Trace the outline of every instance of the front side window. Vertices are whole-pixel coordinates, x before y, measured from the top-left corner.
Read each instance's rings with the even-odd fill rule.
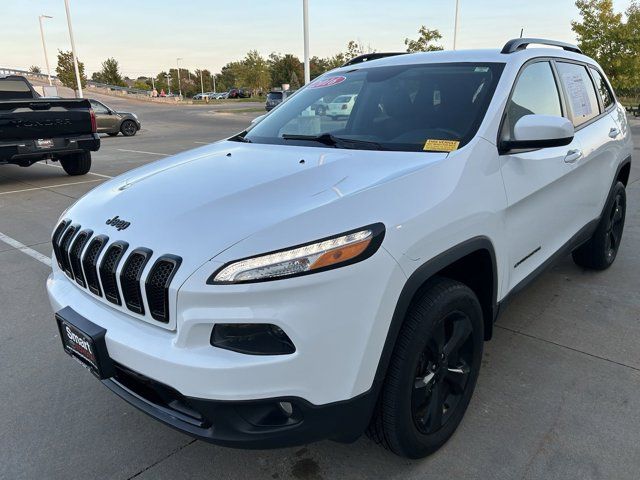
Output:
[[[101,114],[105,114],[108,113],[108,109],[102,104],[101,103],[94,100],[90,100],[91,105],[95,113]]]
[[[328,73],[311,83],[246,133],[243,137],[247,142],[320,147],[329,145],[338,148],[373,149],[400,151],[423,151],[427,141],[451,141],[460,147],[473,138],[485,114],[504,66],[500,63],[447,63],[375,67],[361,66],[344,73]]]
[[[586,122],[599,115],[599,106],[594,86],[588,73],[585,66],[577,64],[562,62],[557,62],[558,71],[568,100],[568,104],[574,126],[578,127]]]
[[[605,79],[601,73],[597,69],[590,67],[592,73],[595,80],[597,90],[602,100],[603,105],[606,110],[608,108],[614,104],[613,96],[609,88]]]
[[[503,135],[506,139],[512,139],[514,127],[518,120],[524,116],[534,114],[558,116],[562,116],[560,97],[550,62],[544,61],[530,64],[526,66],[519,76],[508,104],[504,126]]]

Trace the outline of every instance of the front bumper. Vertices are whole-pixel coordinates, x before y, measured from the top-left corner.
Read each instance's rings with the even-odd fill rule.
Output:
[[[377,399],[373,390],[350,400],[317,407],[302,399],[287,397],[254,401],[219,401],[186,397],[169,387],[130,370],[120,365],[116,365],[114,377],[102,381],[111,391],[135,407],[159,421],[177,430],[204,441],[228,447],[261,449],[286,447],[304,444],[328,438],[338,441],[347,442],[355,441],[366,429]],[[287,402],[292,410],[285,412],[281,407],[282,402]]]
[[[257,284],[206,286],[206,278],[220,266],[220,262],[209,262],[192,274],[180,288],[178,295],[176,330],[168,330],[144,322],[95,298],[66,277],[54,261],[54,270],[46,284],[53,309],[57,312],[68,306],[87,319],[106,329],[105,341],[109,357],[137,380],[132,386],[118,378],[103,380],[108,387],[127,401],[166,424],[197,437],[228,446],[258,447],[291,445],[324,438],[354,439],[364,430],[376,400],[372,385],[394,308],[405,277],[395,261],[382,247],[372,258],[350,266],[307,276]],[[270,323],[282,328],[296,345],[296,352],[288,355],[256,356],[215,348],[208,342],[215,323]],[[258,418],[263,413],[272,417],[280,401],[290,402],[302,421],[264,426]],[[185,419],[170,408],[181,403],[197,414]],[[152,385],[165,393],[159,396],[139,385]],[[169,402],[159,404],[157,398],[169,398]]]

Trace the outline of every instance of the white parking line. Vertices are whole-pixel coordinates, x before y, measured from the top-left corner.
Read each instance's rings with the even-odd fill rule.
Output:
[[[50,267],[51,267],[51,259],[48,257],[36,251],[16,240],[0,232],[0,241],[1,241],[13,247],[31,257]]]
[[[170,156],[169,154],[152,152],[144,151],[133,150],[121,149],[115,149],[122,152],[136,153],[152,155],[163,156]]]
[[[59,165],[55,165],[46,163],[37,162],[33,165],[40,165],[45,166],[62,169],[62,168],[64,168]],[[88,175],[92,175],[104,178],[108,178],[109,179],[114,178],[111,176],[90,172],[86,174]]]
[[[62,184],[54,185],[48,185],[46,186],[29,188],[17,190],[2,192],[0,192],[0,195],[5,195],[30,191],[40,190],[54,188],[69,186],[82,184],[98,182],[103,181],[99,179],[94,179],[96,180],[91,180],[76,182]]]

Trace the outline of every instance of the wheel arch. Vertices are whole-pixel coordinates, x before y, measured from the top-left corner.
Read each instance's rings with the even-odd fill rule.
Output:
[[[478,236],[461,243],[449,249],[426,262],[416,269],[406,281],[398,299],[376,371],[373,388],[379,393],[401,328],[407,313],[412,303],[423,286],[432,278],[437,275],[453,279],[465,284],[475,292],[479,299],[482,307],[485,330],[485,340],[489,340],[492,335],[493,324],[498,312],[497,300],[498,274],[494,245],[489,238],[484,236]]]

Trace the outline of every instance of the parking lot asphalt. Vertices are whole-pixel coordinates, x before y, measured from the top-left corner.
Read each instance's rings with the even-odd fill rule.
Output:
[[[225,449],[194,440],[157,423],[113,395],[63,352],[45,291],[50,234],[60,213],[84,193],[112,176],[166,156],[223,138],[244,128],[255,114],[211,112],[207,107],[179,107],[99,97],[114,108],[139,113],[144,128],[134,137],[104,137],[100,151],[95,153],[92,173],[83,177],[69,177],[56,165],[37,164],[31,167],[0,166],[0,394],[0,479],[193,479],[256,478],[279,479],[389,478],[406,479],[638,479],[640,469],[640,202],[640,122],[634,119],[635,159],[628,188],[628,210],[623,242],[615,264],[607,272],[596,273],[577,268],[569,257],[539,278],[532,286],[518,295],[499,319],[493,340],[487,343],[478,385],[465,419],[451,441],[430,458],[416,462],[395,457],[364,438],[348,446],[327,441],[296,448],[270,451],[248,451]]]

